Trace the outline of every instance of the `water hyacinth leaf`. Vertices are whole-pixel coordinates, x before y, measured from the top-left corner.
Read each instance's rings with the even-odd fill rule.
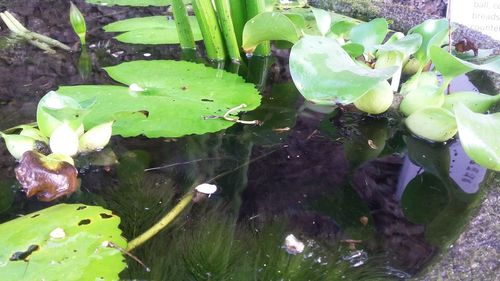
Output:
[[[140,44],[178,44],[179,40],[176,28],[175,21],[164,16],[152,16],[148,17],[133,18],[110,23],[102,28],[107,32],[123,32],[114,38],[125,43]],[[189,21],[195,41],[203,40],[199,26],[194,16],[189,16]]]
[[[331,32],[337,36],[346,39],[348,38],[351,31],[353,27],[354,27],[358,24],[356,23],[351,21],[345,20],[341,20],[343,21],[338,21],[332,24],[331,28]]]
[[[404,136],[404,140],[407,146],[408,152],[408,156],[412,163],[421,167],[426,171],[436,176],[444,181],[449,178],[449,174],[451,159],[449,148],[447,145],[440,143],[430,143],[426,141],[409,136],[409,137]]]
[[[358,65],[340,45],[335,39],[319,36],[306,36],[293,46],[290,56],[290,73],[297,88],[306,99],[319,104],[332,104],[341,103],[345,104],[352,103],[380,82],[386,80],[396,72],[397,67],[375,70]]]
[[[327,34],[330,29],[332,21],[330,14],[330,13],[324,10],[316,8],[311,7],[311,9],[315,17],[318,29],[323,36]]]
[[[20,159],[26,151],[34,150],[36,145],[36,140],[28,136],[19,135],[13,134],[5,134],[0,132],[0,137],[4,139],[7,149],[12,156],[16,159]]]
[[[282,40],[295,43],[299,40],[300,36],[299,30],[290,18],[278,12],[265,12],[260,14],[259,14],[248,21],[244,26],[242,38],[243,43],[242,44],[243,49],[247,52],[251,52],[255,49],[257,45],[265,41],[274,40]]]
[[[471,63],[460,59],[452,55],[446,51],[438,47],[434,46],[430,50],[430,54],[433,63],[438,71],[444,76],[453,78],[462,74],[464,74],[473,70],[485,70],[500,73],[500,57],[498,56],[480,65]]]
[[[176,137],[189,134],[201,134],[222,130],[235,123],[213,116],[223,116],[228,110],[244,104],[248,105],[244,110],[254,110],[260,103],[260,96],[254,85],[247,83],[238,75],[215,69],[198,64],[182,61],[159,61],[136,61],[123,63],[119,65],[105,68],[108,74],[115,80],[127,85],[135,85],[145,90],[141,92],[130,91],[129,87],[106,85],[87,85],[62,87],[57,91],[61,94],[70,96],[78,100],[84,100],[94,96],[97,100],[96,104],[83,121],[86,128],[91,128],[114,119],[113,134],[118,134],[126,137],[144,134],[148,137]],[[108,106],[113,103],[113,107]]]
[[[407,34],[420,34],[422,37],[422,43],[420,47],[414,55],[416,59],[420,62],[422,68],[430,59],[430,48],[433,46],[440,46],[444,41],[448,35],[449,25],[447,19],[429,19],[418,25],[413,27]]]
[[[122,6],[133,6],[137,7],[154,6],[167,6],[172,4],[172,0],[86,0],[86,2],[92,4],[96,4],[108,6],[113,6],[117,5]],[[186,5],[192,2],[189,0],[185,0],[183,1]]]
[[[413,113],[405,120],[405,124],[412,133],[421,138],[436,142],[444,142],[452,138],[457,132],[457,126],[454,115],[447,110],[437,107],[429,107],[417,111]]]
[[[388,42],[382,45],[380,45],[374,47],[380,51],[396,51],[402,53],[406,56],[413,54],[417,51],[422,43],[422,36],[419,34],[411,34],[409,35],[391,42]]]
[[[459,104],[454,107],[460,140],[463,147],[468,156],[477,163],[482,166],[496,171],[500,171],[500,142],[497,140],[500,135],[500,113],[490,114],[486,114],[474,113],[463,104]]]
[[[413,90],[404,96],[404,98],[400,105],[400,111],[408,116],[418,110],[429,107],[441,107],[444,101],[445,97],[444,93],[436,86],[422,86],[424,87],[419,87]]]
[[[343,45],[342,46],[342,47],[351,57],[356,58],[364,54],[364,48],[362,45],[355,43],[348,43]]]
[[[453,112],[455,106],[456,106],[460,103],[462,103],[468,108],[472,111],[478,113],[484,113],[492,107],[500,102],[500,93],[494,96],[485,94],[478,93],[473,91],[468,92],[466,91],[464,92],[456,92],[445,96],[444,102],[442,107],[448,110]]]
[[[118,274],[126,267],[122,253],[116,249],[104,246],[106,242],[111,242],[120,247],[125,248],[127,244],[118,227],[121,220],[110,211],[98,206],[87,206],[80,204],[61,204],[33,213],[32,213],[0,225],[0,242],[3,246],[0,250],[0,280],[119,280]]]
[[[388,32],[388,24],[386,20],[382,18],[378,18],[366,23],[362,23],[352,28],[349,35],[351,42],[360,44],[364,46],[365,50],[369,52],[373,51],[374,47],[382,42],[385,38]]]
[[[416,89],[423,87],[437,87],[438,85],[438,79],[436,73],[431,71],[427,71],[418,74],[418,73],[414,75],[403,84],[400,91],[400,94],[404,96],[413,91]]]

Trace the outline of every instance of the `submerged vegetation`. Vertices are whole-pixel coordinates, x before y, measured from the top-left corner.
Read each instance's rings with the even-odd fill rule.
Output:
[[[497,55],[479,65],[457,58],[447,39],[451,31],[447,20],[426,20],[405,34],[388,30],[388,20],[379,18],[364,22],[297,2],[208,0],[193,0],[190,7],[182,0],[108,0],[106,5],[171,6],[174,19],[159,15],[121,20],[102,27],[106,32],[122,33],[114,37],[121,42],[135,44],[180,44],[182,49],[194,49],[203,41],[208,59],[213,62],[231,61],[234,73],[192,62],[167,60],[131,61],[104,68],[108,76],[120,85],[81,85],[63,86],[46,94],[38,103],[35,123],[19,125],[0,133],[9,152],[20,163],[14,172],[27,197],[35,196],[40,201],[54,201],[78,192],[79,162],[90,155],[108,153],[105,149],[113,134],[124,137],[169,138],[214,133],[228,128],[237,123],[250,126],[234,129],[240,135],[237,165],[232,165],[229,174],[242,169],[232,183],[244,187],[247,177],[245,168],[253,161],[250,157],[253,144],[268,144],[269,139],[281,139],[295,123],[294,97],[279,104],[268,103],[262,106],[259,91],[264,88],[271,44],[290,47],[289,70],[296,88],[314,110],[332,117],[320,126],[336,140],[340,139],[330,121],[345,108],[357,109],[361,118],[356,126],[357,134],[344,144],[350,168],[357,168],[380,155],[401,151],[390,147],[387,116],[403,121],[410,133],[422,139],[406,138],[409,159],[427,170],[409,183],[401,198],[409,221],[429,224],[426,234],[433,245],[446,244],[443,233],[454,232],[444,227],[448,212],[477,203],[478,196],[461,195],[449,175],[450,164],[436,146],[422,154],[429,142],[446,143],[458,134],[463,149],[472,160],[491,170],[500,171],[500,113],[492,113],[500,97],[472,92],[446,92],[454,78],[474,70],[500,72],[500,59]],[[23,278],[81,280],[116,280],[125,267],[124,256],[137,260],[141,270],[149,268],[129,252],[141,250],[141,246],[163,247],[150,239],[168,226],[175,225],[176,219],[194,204],[219,191],[212,184],[220,175],[190,182],[180,200],[166,215],[158,214],[158,222],[140,233],[134,232],[130,242],[121,236],[120,217],[101,207],[78,204],[60,204],[13,220],[0,225],[4,247],[0,252],[0,277],[11,281],[26,273]],[[203,280],[208,271],[212,280],[246,280],[250,275],[252,280],[334,280],[363,276],[363,271],[346,271],[365,262],[363,250],[356,250],[357,240],[347,238],[351,255],[341,255],[341,247],[325,245],[321,248],[317,241],[292,236],[280,237],[284,230],[260,225],[250,225],[257,230],[251,236],[237,225],[240,198],[217,217],[210,213],[206,223],[188,221],[194,225],[189,237],[182,236],[183,227],[176,226],[168,235],[177,248],[169,249],[178,260],[151,260],[146,262],[149,266],[166,263],[179,280]],[[51,47],[70,48],[52,39],[27,30],[8,11],[0,14],[12,33],[49,52],[55,52]],[[441,189],[427,191],[436,193],[436,200],[429,203],[433,215],[421,216],[422,191],[417,189],[417,181],[433,183],[437,179],[447,184]],[[351,229],[362,228],[360,239],[374,238],[369,211],[363,211],[354,218],[337,218]],[[134,153],[130,170],[117,172],[134,193],[140,193],[131,182],[142,180],[147,165],[142,165]],[[70,22],[84,49],[86,44],[86,24],[83,14],[71,3]],[[314,204],[315,208],[329,211],[336,199],[326,198]],[[339,196],[354,200],[360,196],[347,187]],[[284,121],[267,128],[270,117],[280,114]],[[366,115],[373,115],[376,124],[364,125]],[[237,73],[247,72],[249,83]],[[114,165],[116,159],[108,160],[102,166]],[[235,188],[233,197],[238,197],[242,191]],[[173,196],[168,193],[164,199],[170,202]],[[45,270],[54,260],[58,265]],[[95,5],[105,1],[87,0]],[[31,265],[26,272],[25,261]]]

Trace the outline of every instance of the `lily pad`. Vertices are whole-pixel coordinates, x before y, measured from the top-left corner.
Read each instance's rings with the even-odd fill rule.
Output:
[[[156,60],[158,61],[136,61],[123,63],[119,65],[105,68],[107,72],[113,79],[130,87],[106,85],[94,85],[66,86],[58,89],[58,93],[72,97],[80,101],[95,97],[97,101],[89,113],[84,119],[85,128],[92,128],[113,119],[117,120],[113,126],[113,134],[118,134],[125,137],[136,136],[143,134],[148,137],[177,137],[190,134],[201,134],[218,131],[229,127],[235,123],[213,116],[223,116],[228,110],[244,104],[248,106],[243,110],[252,110],[259,106],[261,97],[253,85],[245,82],[243,78],[235,74],[193,63],[181,61]]]
[[[470,158],[482,166],[493,170],[500,171],[500,142],[497,140],[500,135],[500,113],[490,114],[485,114],[475,113],[462,104],[459,104],[454,107],[457,124],[461,143],[465,151]]]
[[[294,82],[298,89],[305,98],[318,104],[352,103],[380,82],[389,79],[396,71],[398,67],[393,67],[381,69],[370,69],[357,64],[335,39],[319,36],[305,36],[298,43],[293,46],[290,56],[290,71]]]
[[[116,5],[123,6],[133,6],[137,7],[152,6],[167,6],[172,4],[172,0],[86,0],[87,3],[103,5],[108,6],[112,6]],[[187,4],[191,2],[190,0],[184,0],[183,2]]]
[[[121,42],[135,44],[178,44],[179,42],[178,34],[176,30],[175,21],[164,16],[152,16],[148,17],[133,18],[110,23],[102,28],[107,32],[123,32],[114,38]],[[199,41],[203,39],[199,26],[195,17],[193,16],[189,16],[189,21],[195,41]]]
[[[0,251],[0,280],[119,280],[118,275],[126,266],[121,252],[114,248],[107,247],[102,243],[110,242],[125,249],[127,242],[121,235],[121,231],[118,227],[120,219],[107,210],[97,206],[87,206],[79,204],[60,204],[41,211],[32,213],[0,225],[0,243],[2,247]]]

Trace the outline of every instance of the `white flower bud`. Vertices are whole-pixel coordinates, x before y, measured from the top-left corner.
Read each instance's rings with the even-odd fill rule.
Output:
[[[85,153],[101,150],[108,144],[112,134],[112,129],[113,121],[112,121],[94,127],[85,133],[80,137],[79,144],[79,153]]]
[[[55,129],[50,138],[49,145],[52,152],[66,155],[73,156],[77,154],[78,150],[79,142],[77,133],[67,124],[63,123],[62,125]]]

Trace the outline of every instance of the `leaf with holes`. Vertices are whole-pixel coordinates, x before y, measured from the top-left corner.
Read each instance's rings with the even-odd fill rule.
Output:
[[[58,93],[70,96],[79,101],[87,100],[91,97],[96,97],[96,103],[84,119],[84,127],[90,128],[113,119],[117,120],[113,125],[113,134],[118,134],[126,137],[137,136],[143,134],[148,137],[177,137],[190,134],[201,134],[218,131],[229,127],[235,123],[213,116],[223,116],[228,110],[243,104],[248,106],[243,110],[253,110],[259,106],[261,97],[253,84],[245,83],[244,79],[235,74],[194,63],[182,61],[159,61],[136,61],[123,63],[119,65],[105,68],[107,72],[113,79],[130,87],[106,85],[94,85],[66,86],[58,89]]]
[[[164,16],[149,16],[151,17],[132,18],[111,23],[102,28],[107,32],[122,32],[114,38],[124,43],[139,44],[179,44],[178,34],[176,28],[175,21]],[[189,16],[189,21],[195,41],[199,41],[203,39],[199,26],[194,16]]]
[[[125,249],[127,242],[121,235],[121,231],[118,227],[121,219],[114,215],[110,211],[97,206],[87,206],[79,204],[60,204],[41,211],[32,213],[0,225],[0,242],[2,246],[0,250],[0,280],[119,280],[118,275],[126,266],[124,258],[119,250],[105,246],[107,241]]]

